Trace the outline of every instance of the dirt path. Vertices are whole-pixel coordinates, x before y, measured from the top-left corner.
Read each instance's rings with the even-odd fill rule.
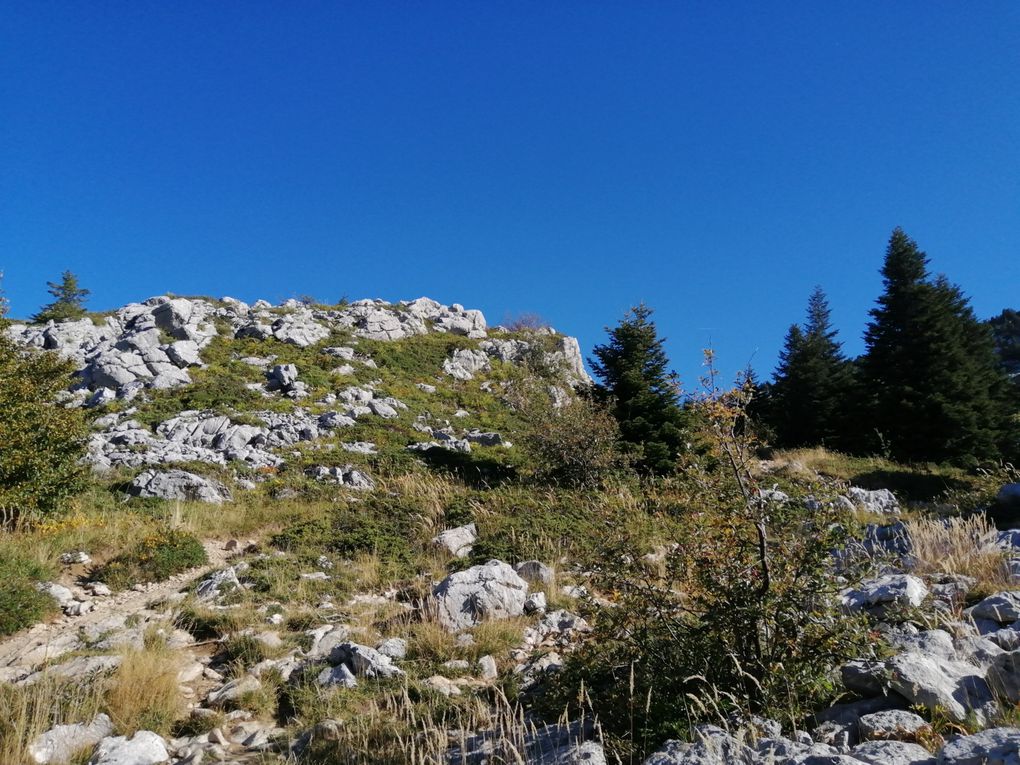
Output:
[[[127,590],[108,597],[89,598],[95,605],[94,610],[80,616],[61,616],[53,621],[38,624],[0,641],[0,681],[13,680],[33,670],[45,661],[82,647],[78,635],[82,631],[144,611],[151,604],[171,596],[210,571],[223,567],[230,557],[237,555],[236,551],[225,551],[223,541],[211,540],[203,542],[208,558],[208,564],[190,569],[163,582],[147,585],[143,591]],[[62,581],[64,585],[78,591],[72,582]]]

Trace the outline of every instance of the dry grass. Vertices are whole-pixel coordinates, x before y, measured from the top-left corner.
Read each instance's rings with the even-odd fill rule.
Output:
[[[129,735],[138,730],[151,730],[165,736],[182,711],[182,699],[177,678],[179,667],[177,654],[163,645],[156,645],[142,649],[128,652],[110,681],[105,697],[106,709],[119,733]]]
[[[311,688],[303,689],[306,694],[299,701],[299,718],[312,724],[324,720],[338,720],[334,738],[313,743],[302,759],[314,765],[340,765],[366,762],[423,765],[442,762],[467,763],[466,753],[481,743],[471,739],[479,732],[485,733],[490,754],[486,761],[505,763],[539,762],[527,746],[539,732],[536,725],[527,719],[521,707],[495,690],[490,703],[470,693],[450,699],[433,694],[422,694],[404,683],[367,698],[359,689],[346,693],[325,693]]]
[[[57,724],[62,724],[91,721],[97,713],[103,711],[103,679],[98,677],[95,682],[75,680],[70,681],[53,678],[46,678],[30,686],[20,688],[0,683],[0,763],[14,763],[31,762],[26,751],[27,745],[38,735]]]
[[[429,619],[410,625],[408,640],[408,658],[415,661],[440,663],[457,657],[459,649],[454,635],[444,627],[436,621]]]
[[[996,531],[985,515],[976,515],[966,518],[909,520],[907,525],[912,545],[912,554],[916,561],[915,572],[921,574],[949,573],[965,575],[976,579],[978,588],[993,591],[1011,588],[1005,552],[994,545]]]

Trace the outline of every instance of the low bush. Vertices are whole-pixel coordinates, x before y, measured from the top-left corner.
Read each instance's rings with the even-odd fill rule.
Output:
[[[55,603],[51,597],[37,590],[35,586],[46,578],[47,572],[44,566],[13,551],[0,548],[0,630],[0,636],[11,634],[40,620],[55,609]]]
[[[69,385],[72,366],[57,355],[19,347],[3,333],[6,321],[0,313],[0,444],[4,445],[0,453],[0,528],[38,520],[61,510],[68,500],[86,487],[88,474],[83,461],[88,430],[80,408],[68,408],[56,403],[57,396]]]
[[[522,434],[524,446],[535,461],[538,478],[548,482],[573,487],[596,488],[623,471],[627,466],[627,460],[617,447],[620,436],[619,425],[605,406],[584,395],[572,396],[557,406],[550,394],[532,384],[518,390],[514,402],[525,423]]]
[[[711,429],[704,443],[715,447],[705,458],[716,467],[706,471],[696,462],[685,465],[688,500],[678,512],[678,528],[657,572],[651,571],[635,542],[622,533],[594,564],[590,587],[611,597],[612,606],[588,605],[593,634],[568,660],[542,703],[547,712],[559,714],[565,707],[580,712],[578,697],[587,697],[620,756],[645,756],[667,738],[687,738],[690,726],[702,722],[724,723],[732,715],[758,714],[782,721],[788,728],[798,726],[816,707],[835,696],[834,669],[861,651],[867,639],[863,622],[840,614],[832,551],[843,545],[847,520],[828,507],[809,511],[796,499],[783,503],[762,501],[748,467],[754,459],[754,448],[739,434],[740,396],[705,401],[701,418]]]
[[[112,587],[121,589],[143,582],[158,582],[189,569],[206,563],[208,559],[204,548],[199,540],[191,533],[182,530],[167,527],[150,534],[129,551],[120,555],[93,571],[90,578],[94,581],[102,581]]]

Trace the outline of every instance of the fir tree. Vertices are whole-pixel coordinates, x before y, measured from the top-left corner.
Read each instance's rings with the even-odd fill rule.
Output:
[[[769,399],[764,409],[766,420],[772,429],[777,445],[788,447],[818,445],[841,446],[844,442],[845,409],[843,405],[853,385],[852,368],[842,352],[840,343],[836,340],[837,332],[831,327],[831,314],[826,297],[821,287],[816,287],[809,298],[806,324],[802,327],[794,324],[789,329],[769,393]]]
[[[987,323],[993,334],[996,348],[1003,369],[1020,385],[1020,312],[1012,309],[1005,309],[997,316],[992,318]]]
[[[31,320],[36,323],[44,323],[50,321],[59,321],[82,318],[86,314],[85,303],[90,291],[79,286],[78,277],[70,271],[65,271],[59,283],[51,282],[47,283],[49,293],[56,299],[41,309]]]
[[[601,383],[597,390],[609,402],[620,429],[622,447],[636,456],[636,466],[643,472],[653,474],[667,474],[675,468],[676,459],[683,445],[683,413],[679,404],[678,386],[675,375],[668,370],[668,360],[663,347],[664,339],[659,337],[654,323],[650,319],[652,310],[642,304],[631,309],[616,328],[608,329],[609,341],[604,345],[596,346],[591,364]]]
[[[1005,378],[998,365],[989,329],[977,321],[965,295],[944,277],[930,278],[927,257],[899,227],[890,239],[882,272],[885,290],[872,312],[865,338],[867,350],[861,364],[869,398],[870,424],[888,454],[900,460],[969,463],[998,458],[1006,423]]]

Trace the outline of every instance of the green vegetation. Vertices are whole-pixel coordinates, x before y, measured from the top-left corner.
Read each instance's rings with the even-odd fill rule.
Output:
[[[205,563],[207,555],[200,541],[191,533],[176,528],[163,528],[148,535],[132,549],[114,558],[93,572],[92,579],[103,582],[114,588],[123,589],[139,583],[162,581],[178,573]]]
[[[988,323],[979,322],[962,290],[943,277],[930,275],[927,255],[898,227],[890,236],[882,271],[884,290],[871,314],[865,337],[866,353],[852,363],[844,358],[830,323],[828,305],[820,288],[811,296],[807,325],[790,327],[780,364],[753,413],[773,436],[778,446],[791,447],[827,445],[862,455],[881,455],[903,463],[948,463],[973,468],[1020,456],[1017,413],[1020,409],[1020,387],[1010,385],[1007,376],[1015,365],[1016,329],[1015,312],[1006,311]]]
[[[772,431],[776,445],[785,448],[816,445],[838,446],[847,432],[849,411],[847,395],[854,385],[852,367],[843,354],[830,320],[830,310],[824,292],[818,286],[809,298],[806,323],[803,328],[793,324],[789,330],[772,385],[768,387],[764,403],[758,405]]]
[[[91,291],[79,286],[78,277],[70,271],[64,271],[60,282],[47,282],[48,292],[56,299],[45,306],[30,319],[35,323],[45,323],[49,321],[59,321],[80,319],[86,316],[85,303]]]
[[[861,651],[869,641],[862,624],[838,612],[835,604],[838,585],[831,573],[831,551],[844,545],[848,519],[826,505],[808,511],[798,497],[789,502],[767,502],[760,497],[751,467],[754,457],[753,443],[740,434],[746,397],[740,390],[703,401],[698,414],[709,430],[701,439],[712,446],[706,456],[684,462],[684,494],[674,534],[660,541],[669,546],[655,570],[629,535],[617,528],[590,578],[598,592],[612,593],[612,606],[589,605],[594,634],[569,659],[541,703],[549,712],[573,704],[575,716],[585,711],[576,704],[582,697],[598,716],[618,753],[644,758],[667,738],[688,738],[690,726],[704,721],[723,725],[731,714],[761,714],[795,728],[815,707],[836,696],[832,670]]]
[[[631,309],[615,328],[608,330],[609,342],[595,347],[592,366],[601,383],[598,390],[603,399],[609,402],[620,429],[620,444],[624,450],[634,455],[636,466],[644,473],[661,475],[673,472],[677,458],[683,446],[684,432],[684,416],[679,404],[679,392],[676,376],[667,370],[668,362],[663,346],[665,340],[659,337],[655,325],[651,320],[652,310],[643,304]]]
[[[61,511],[86,486],[87,470],[81,462],[84,455],[87,425],[80,409],[65,407],[57,403],[58,395],[64,391],[70,380],[71,366],[56,355],[18,347],[3,332],[5,321],[0,315],[0,442],[4,446],[0,451],[0,528],[36,521]]]
[[[1008,413],[1005,404],[1006,383],[996,358],[990,331],[978,322],[961,290],[942,277],[931,279],[927,268],[928,258],[900,228],[891,236],[882,271],[885,289],[876,306],[866,334],[867,351],[862,360],[863,385],[870,393],[869,424],[890,454],[900,461],[930,460],[978,463],[999,458]]]
[[[46,579],[49,573],[43,565],[27,558],[12,546],[4,545],[0,547],[0,618],[0,636],[8,635],[39,621],[55,609],[55,603],[49,595],[39,592],[35,585]]]

